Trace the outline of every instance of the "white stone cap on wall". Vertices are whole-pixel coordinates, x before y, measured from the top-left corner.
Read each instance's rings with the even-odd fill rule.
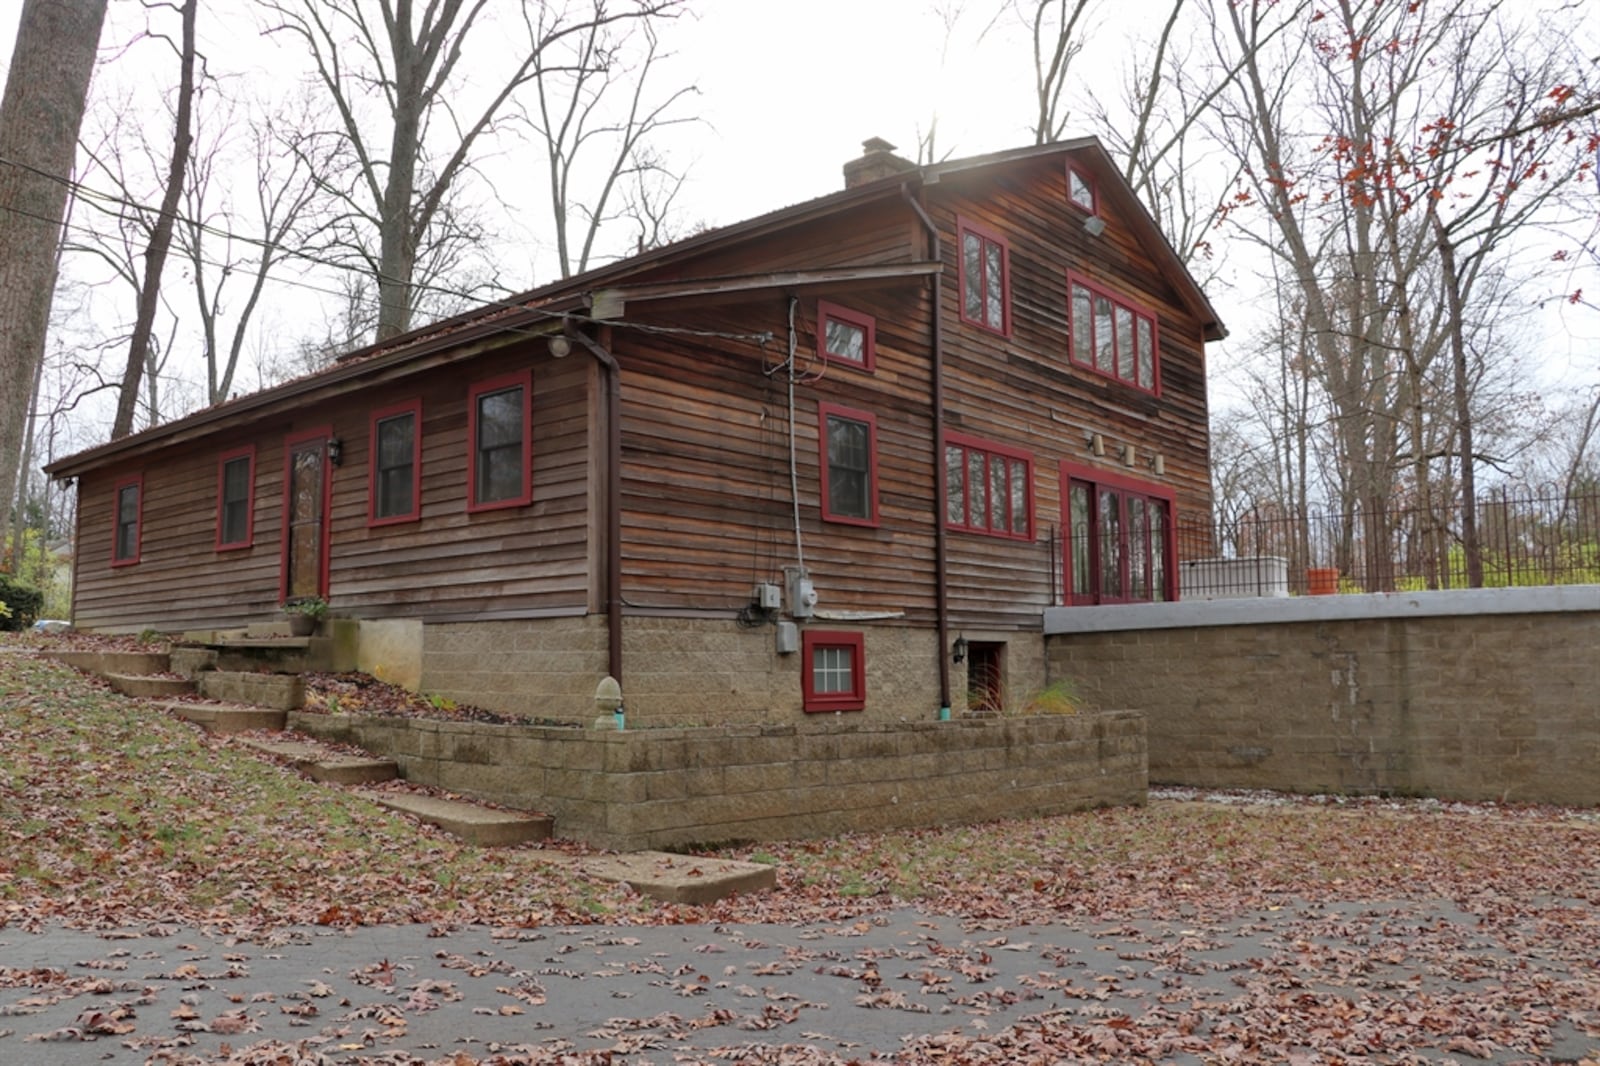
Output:
[[[1044,610],[1043,629],[1045,635],[1218,626],[1481,615],[1600,612],[1600,584],[1383,593],[1188,601],[1118,605],[1055,607]]]

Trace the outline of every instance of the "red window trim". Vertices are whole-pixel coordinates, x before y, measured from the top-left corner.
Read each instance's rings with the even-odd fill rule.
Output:
[[[1067,353],[1070,362],[1099,376],[1144,393],[1159,396],[1161,391],[1161,369],[1159,324],[1156,314],[1145,306],[1128,299],[1109,288],[1070,270],[1067,275]],[[1076,284],[1088,289],[1092,295],[1102,296],[1109,300],[1114,308],[1120,307],[1133,314],[1136,339],[1138,322],[1141,318],[1149,322],[1151,334],[1152,383],[1149,387],[1137,383],[1137,340],[1134,359],[1135,379],[1129,380],[1095,366],[1092,358],[1086,362],[1076,356],[1073,288]],[[1091,309],[1090,330],[1090,349],[1094,348],[1093,331],[1094,327],[1093,314]]]
[[[964,521],[960,523],[950,521],[947,496],[944,502],[945,528],[979,535],[1031,542],[1035,536],[1036,523],[1034,513],[1034,463],[1032,454],[1024,450],[975,437],[947,432],[944,437],[945,448],[941,450],[941,459],[950,446],[960,447],[965,452],[975,451],[1019,461],[1025,465],[1026,473],[1025,500],[1027,531],[1021,533],[976,526]],[[964,482],[968,476],[969,466],[964,458],[962,469]],[[969,516],[971,512],[969,503],[964,512]],[[947,474],[942,468],[939,473],[942,479]],[[986,478],[985,493],[989,485]]]
[[[803,710],[807,713],[823,713],[864,710],[866,695],[864,637],[862,632],[815,630],[807,628],[802,635],[802,668]],[[852,691],[848,693],[816,693],[812,652],[818,647],[848,647],[852,649]]]
[[[279,602],[287,601],[289,586],[289,558],[292,506],[292,457],[296,446],[312,441],[326,442],[333,439],[333,429],[330,423],[312,429],[308,429],[285,438],[282,470],[283,490],[280,544],[280,577]],[[333,469],[325,442],[322,451],[322,516],[319,551],[318,596],[327,597],[330,586]]]
[[[869,412],[828,403],[818,403],[819,456],[819,507],[822,519],[827,522],[877,528],[880,524],[878,497],[878,457],[875,415]],[[835,514],[829,508],[830,495],[827,422],[830,416],[865,424],[868,429],[868,518]]]
[[[214,549],[219,552],[249,548],[253,545],[253,525],[255,498],[255,470],[256,446],[251,444],[219,454],[217,464],[217,500],[215,542]],[[226,472],[227,465],[239,459],[247,460],[247,480],[249,488],[246,503],[244,537],[240,540],[224,541]]]
[[[113,517],[111,552],[111,567],[116,568],[139,564],[142,555],[142,519],[144,488],[144,478],[141,472],[118,480],[113,487]],[[130,486],[137,488],[136,500],[137,504],[134,523],[133,554],[130,558],[118,558],[117,553],[119,544],[120,516],[120,502],[123,490]]]
[[[532,501],[532,370],[525,369],[474,383],[468,389],[468,425],[467,512],[472,513],[526,506]],[[518,495],[511,498],[480,503],[477,499],[478,433],[478,401],[481,396],[517,386],[522,388],[522,418],[523,422],[522,457],[522,488]]]
[[[369,419],[369,438],[368,461],[369,473],[367,526],[371,528],[419,521],[421,511],[422,401],[419,396],[371,412]],[[412,477],[411,511],[401,514],[379,517],[377,511],[380,479],[378,426],[381,421],[409,413],[413,418]]]
[[[961,321],[1004,337],[1009,337],[1012,332],[1011,287],[1011,274],[1009,264],[1009,241],[997,231],[959,215],[957,226],[956,254],[958,267],[958,311]],[[966,312],[966,291],[967,275],[964,251],[964,236],[970,232],[986,242],[997,244],[1001,248],[1002,327],[997,329],[984,320],[969,317]]]
[[[1082,166],[1070,161],[1066,163],[1067,182],[1067,200],[1069,204],[1092,215],[1098,215],[1098,186],[1092,175]],[[1072,195],[1071,180],[1074,174],[1088,187],[1090,202],[1085,204]]]
[[[1063,461],[1060,465],[1060,496],[1063,604],[1068,606],[1107,603],[1172,602],[1180,599],[1176,533],[1178,513],[1175,493],[1171,488],[1099,468],[1082,466]],[[1128,600],[1120,597],[1108,598],[1096,596],[1092,591],[1077,595],[1072,587],[1071,526],[1071,485],[1073,481],[1087,483],[1093,488],[1104,486],[1164,502],[1167,506],[1167,540],[1163,559],[1168,591],[1167,599],[1163,601]],[[1098,560],[1091,555],[1091,572],[1097,572]]]
[[[875,369],[875,317],[825,301],[819,300],[817,304],[817,347],[819,358],[825,362],[839,364],[872,373]],[[864,330],[863,357],[859,361],[827,350],[826,325],[829,318]]]

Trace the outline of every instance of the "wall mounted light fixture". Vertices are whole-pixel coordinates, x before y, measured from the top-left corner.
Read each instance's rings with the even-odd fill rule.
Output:
[[[951,661],[955,664],[961,664],[966,660],[968,648],[968,642],[963,635],[958,635],[952,646]]]
[[[1090,236],[1097,238],[1103,234],[1107,228],[1107,224],[1104,219],[1097,215],[1089,216],[1084,222],[1083,228]]]
[[[551,356],[558,359],[563,358],[570,354],[572,347],[571,342],[566,336],[554,335],[548,339],[548,348]]]
[[[1106,453],[1105,441],[1103,435],[1098,433],[1090,433],[1086,438],[1086,446],[1090,453],[1099,457],[1103,457]]]
[[[1148,460],[1148,464],[1152,472],[1158,476],[1164,476],[1165,470],[1164,455],[1160,453],[1156,453]]]
[[[339,467],[342,462],[342,441],[338,438],[330,438],[326,443],[326,449],[329,463],[334,467]]]

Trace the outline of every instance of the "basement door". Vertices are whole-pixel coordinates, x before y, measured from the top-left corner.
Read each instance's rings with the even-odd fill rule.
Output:
[[[286,444],[283,546],[281,593],[284,600],[313,596],[325,597],[328,589],[328,573],[330,472],[327,445],[332,430],[324,428],[289,439]]]

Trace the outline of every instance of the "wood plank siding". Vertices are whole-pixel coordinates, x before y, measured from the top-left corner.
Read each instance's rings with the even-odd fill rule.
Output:
[[[75,621],[84,628],[224,626],[270,617],[280,604],[284,441],[310,427],[328,425],[342,444],[342,463],[332,471],[329,596],[338,613],[356,617],[410,617],[428,620],[586,611],[592,607],[589,514],[589,405],[594,373],[587,359],[552,360],[541,342],[525,341],[501,353],[356,393],[306,407],[292,418],[257,422],[248,436],[231,435],[164,450],[138,463],[84,474],[80,490]],[[526,507],[466,513],[468,385],[531,364],[533,368],[533,501]],[[370,413],[411,398],[422,399],[422,516],[415,522],[368,527]],[[248,549],[215,550],[217,461],[221,453],[249,443],[256,447],[253,541]],[[133,566],[109,567],[113,488],[120,478],[144,472],[140,562]]]
[[[804,204],[528,295],[524,312],[485,309],[388,349],[375,349],[304,384],[286,387],[234,418],[212,416],[60,469],[80,478],[76,622],[86,628],[228,626],[270,616],[280,601],[286,440],[326,425],[342,444],[342,463],[332,471],[328,592],[336,614],[436,621],[602,613],[606,608],[607,375],[580,343],[563,359],[529,331],[557,329],[547,310],[567,312],[620,366],[622,597],[627,611],[727,618],[749,603],[753,583],[777,581],[802,552],[824,610],[879,613],[925,629],[937,624],[944,446],[936,437],[934,335],[942,336],[944,432],[1031,460],[1031,508],[1025,537],[945,528],[949,625],[972,630],[1038,630],[1044,608],[1062,602],[1062,463],[1137,480],[1172,494],[1179,514],[1207,514],[1210,506],[1204,339],[1220,327],[1128,193],[1110,194],[1110,163],[1094,145],[1104,232],[1092,236],[1068,195],[1065,150],[1031,150]],[[469,511],[469,392],[473,383],[524,370],[532,373],[532,494],[527,506]],[[1096,373],[1069,360],[1069,272],[1141,309],[1156,323],[1160,389],[1153,393]],[[877,515],[866,525],[824,519],[819,414],[825,404],[867,413],[875,422]],[[420,518],[369,524],[372,412],[421,401]],[[1001,237],[1009,252],[1009,332],[1004,335],[961,320],[959,222]],[[218,456],[254,447],[253,539],[247,548],[217,550]],[[875,356],[871,369],[818,356],[819,300],[873,324]],[[138,562],[111,566],[115,487],[142,474],[143,524]],[[621,308],[602,325],[581,322],[608,298]],[[1094,457],[1084,441],[1093,432],[1106,438],[1107,455]],[[935,248],[910,194],[939,231]],[[1138,465],[1121,463],[1119,445],[1135,445]],[[791,306],[796,376],[790,401]],[[791,431],[799,518],[791,489]],[[1159,452],[1166,467],[1160,476],[1147,463]]]

